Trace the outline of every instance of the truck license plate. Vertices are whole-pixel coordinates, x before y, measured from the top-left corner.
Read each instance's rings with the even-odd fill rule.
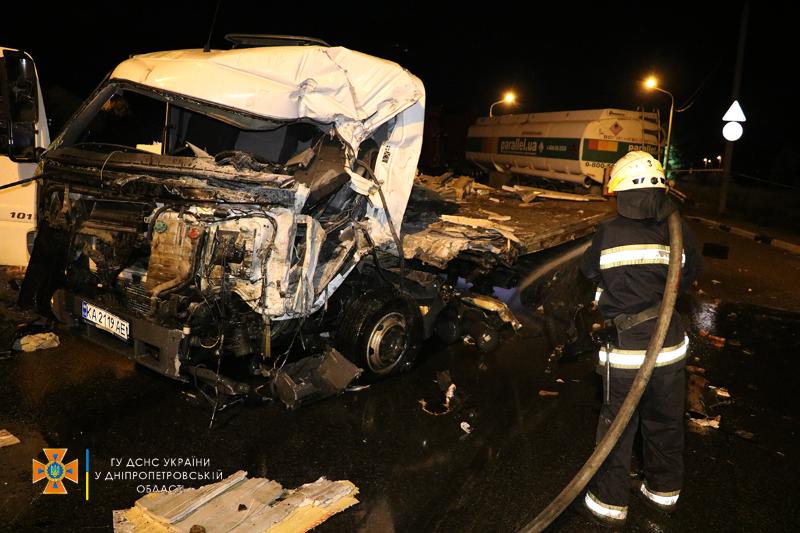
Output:
[[[82,318],[99,328],[109,332],[124,340],[128,341],[130,327],[128,321],[123,320],[107,311],[86,302],[82,300]]]

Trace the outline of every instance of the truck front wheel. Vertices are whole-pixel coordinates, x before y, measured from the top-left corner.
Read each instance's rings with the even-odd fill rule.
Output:
[[[343,354],[364,370],[364,378],[368,381],[374,381],[403,371],[413,363],[419,351],[421,340],[421,321],[418,309],[410,299],[390,290],[377,290],[368,292],[354,299],[346,308],[336,339],[336,346]]]

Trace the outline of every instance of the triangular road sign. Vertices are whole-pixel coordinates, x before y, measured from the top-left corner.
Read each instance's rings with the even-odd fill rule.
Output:
[[[725,122],[745,122],[746,120],[745,116],[741,107],[736,99],[731,106],[725,114],[722,119]]]

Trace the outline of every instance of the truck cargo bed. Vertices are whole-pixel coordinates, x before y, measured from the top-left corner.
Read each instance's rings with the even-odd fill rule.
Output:
[[[519,257],[555,247],[593,233],[598,223],[613,217],[616,212],[614,202],[602,199],[595,201],[583,201],[544,199],[539,196],[527,202],[523,201],[524,194],[493,188],[477,183],[466,177],[455,178],[420,176],[415,183],[403,223],[403,242],[405,258],[444,269],[453,261],[471,261],[484,265],[485,270],[496,264],[511,266]]]

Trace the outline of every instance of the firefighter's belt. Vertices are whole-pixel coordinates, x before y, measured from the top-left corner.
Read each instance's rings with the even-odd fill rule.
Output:
[[[623,332],[632,328],[642,323],[654,319],[659,315],[660,303],[635,314],[620,314],[613,318],[613,322],[619,332]]]

